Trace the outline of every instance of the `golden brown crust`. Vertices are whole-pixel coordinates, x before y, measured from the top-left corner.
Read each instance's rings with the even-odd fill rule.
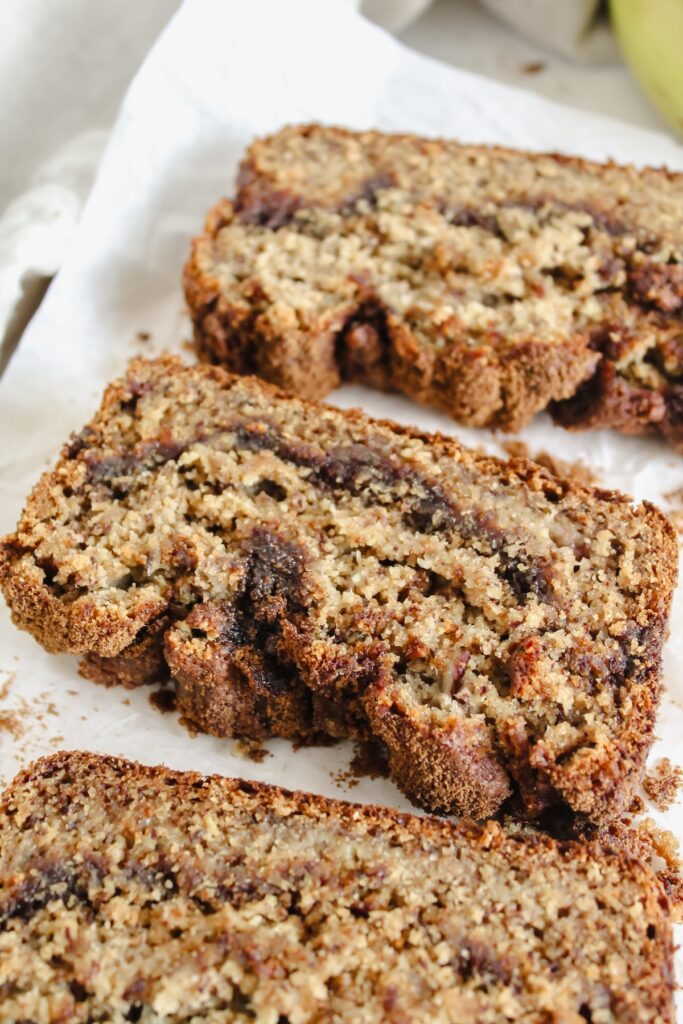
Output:
[[[287,397],[262,381],[230,376],[218,367],[187,366],[172,359],[132,362],[126,378],[110,386],[94,422],[66,447],[56,468],[38,483],[16,533],[0,545],[0,580],[15,621],[49,649],[86,654],[83,673],[100,681],[139,685],[171,672],[182,714],[214,735],[316,737],[382,737],[400,787],[428,807],[488,816],[514,790],[530,815],[559,800],[596,821],[615,815],[626,802],[651,744],[658,699],[661,649],[676,572],[674,529],[653,505],[632,506],[626,497],[563,481],[521,458],[506,463],[467,451],[454,440]]]
[[[359,350],[349,359],[348,328],[357,318],[363,323],[363,302],[348,306],[342,314],[312,330],[278,330],[265,318],[247,314],[242,307],[231,305],[221,293],[220,283],[206,268],[207,256],[213,245],[213,237],[204,234],[193,241],[193,253],[184,270],[184,290],[193,321],[196,350],[201,359],[224,366],[230,372],[256,375],[303,399],[320,399],[347,380],[386,391],[399,391],[470,426],[491,426],[513,432],[522,429],[538,411],[545,409],[551,401],[569,399],[592,374],[599,358],[591,349],[587,334],[567,339],[562,347],[545,345],[530,335],[500,358],[492,352],[487,340],[477,349],[464,339],[442,352],[426,349],[401,319],[386,311],[380,359]],[[224,210],[224,199],[216,210]]]
[[[164,682],[168,679],[169,671],[164,654],[164,638],[172,623],[172,616],[163,614],[151,622],[140,631],[134,642],[124,648],[121,653],[112,657],[105,657],[95,652],[88,653],[81,661],[79,668],[80,673],[83,677],[106,686],[119,685],[132,689],[140,686]]]
[[[400,789],[419,804],[448,813],[452,807],[466,808],[472,817],[483,819],[494,815],[511,793],[510,779],[491,744],[487,730],[479,723],[471,721],[458,721],[446,735],[443,730],[430,729],[418,716],[407,713],[406,709],[396,705],[381,687],[369,689],[363,702],[374,734],[387,744],[390,772]]]
[[[569,428],[608,426],[629,433],[662,433],[674,446],[683,443],[683,359],[680,346],[680,317],[683,310],[683,240],[679,227],[683,177],[664,170],[625,167],[573,158],[396,135],[305,125],[289,127],[251,145],[241,166],[234,203],[222,200],[208,216],[204,234],[195,239],[185,271],[185,288],[200,356],[239,373],[255,373],[305,398],[321,398],[345,379],[404,393],[467,424],[517,430],[549,405],[558,421]]]
[[[672,937],[668,900],[652,872],[624,853],[593,842],[557,842],[543,835],[507,835],[499,825],[420,818],[373,805],[362,806],[251,782],[143,766],[111,757],[72,752],[53,755],[24,768],[0,800],[0,933],[4,938],[0,985],[4,1010],[15,1019],[60,1019],[60,1014],[79,1024],[99,1014],[116,1024],[154,1011],[172,1024],[189,1019],[271,1021],[278,1012],[306,1024],[325,1012],[366,1024],[428,1017],[435,1022],[521,1020],[542,1024],[552,1012],[559,1020],[603,1019],[638,1024],[672,1024]],[[61,953],[41,960],[46,941]]]
[[[164,655],[176,686],[178,710],[190,721],[207,733],[220,737],[240,736],[256,739],[277,736],[292,739],[306,735],[311,730],[310,694],[301,681],[296,680],[295,685],[281,693],[273,693],[259,683],[259,678],[242,672],[220,643],[207,646],[198,651],[191,641],[191,633],[197,629],[210,630],[220,612],[210,606],[200,606],[193,610],[180,627],[166,633]]]
[[[3,592],[12,612],[12,619],[18,627],[32,633],[49,652],[89,653],[91,649],[103,657],[114,657],[136,641],[140,632],[167,610],[165,603],[160,601],[140,602],[132,616],[122,612],[116,607],[101,608],[86,600],[77,602],[77,607],[65,606],[41,579],[42,573],[36,573],[34,566],[22,566],[23,556],[17,553],[17,547],[13,539],[9,538],[0,546],[0,574],[3,580]]]
[[[327,138],[354,149],[368,141],[380,149],[388,148],[385,140],[408,145],[432,160],[449,161],[449,146],[464,150],[478,167],[485,166],[487,154],[510,159],[520,170],[527,165],[529,158],[549,161],[544,187],[553,198],[564,183],[559,171],[565,168],[574,173],[599,174],[589,182],[590,197],[603,217],[616,213],[627,200],[635,198],[641,202],[641,208],[634,212],[640,227],[652,227],[672,241],[681,241],[681,224],[675,218],[677,194],[683,175],[664,166],[639,168],[609,160],[602,162],[556,152],[542,153],[498,145],[462,145],[445,138],[427,138],[408,133],[387,133],[371,130],[361,132],[337,126],[325,126],[314,123],[289,125],[274,134],[253,140],[239,170],[237,181],[238,193],[245,196],[245,206],[272,196],[273,191],[283,189],[284,183],[293,172],[298,176],[298,185],[310,183],[312,169],[300,160],[294,169],[281,164],[280,154],[274,146],[280,139],[305,144],[307,139]],[[322,165],[317,168],[317,199],[325,201],[326,178],[329,190],[327,201],[332,203],[343,189],[350,198],[350,190],[356,179],[353,166],[347,168],[347,176],[343,182],[336,175],[337,167],[330,169]],[[521,189],[526,186],[521,178],[507,182],[512,189]],[[410,181],[414,172],[410,167],[400,171]],[[643,202],[645,198],[653,200],[649,207]],[[429,167],[423,173],[430,174]]]

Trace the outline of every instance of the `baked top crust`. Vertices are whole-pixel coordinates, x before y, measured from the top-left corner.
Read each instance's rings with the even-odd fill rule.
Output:
[[[199,354],[238,372],[253,372],[304,397],[322,397],[344,379],[403,392],[468,424],[516,430],[546,407],[567,427],[611,426],[628,433],[660,432],[679,447],[683,439],[683,176],[652,168],[642,170],[566,157],[414,137],[309,125],[290,127],[250,145],[241,168],[234,201],[221,201],[209,215],[204,233],[195,240],[184,278]]]

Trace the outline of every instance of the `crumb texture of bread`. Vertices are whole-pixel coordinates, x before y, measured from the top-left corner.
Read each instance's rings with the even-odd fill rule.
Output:
[[[628,433],[659,433],[683,447],[683,175],[667,172],[438,140],[310,125],[289,127],[250,146],[242,164],[233,201],[222,200],[209,215],[204,233],[195,240],[184,278],[199,354],[241,373],[255,373],[303,397],[319,398],[345,380],[400,391],[467,424],[516,430],[547,406],[567,428],[610,426]]]
[[[64,447],[59,463],[35,487],[14,535],[0,544],[0,582],[16,624],[32,633],[48,650],[82,654],[84,674],[100,682],[135,686],[172,676],[180,712],[198,728],[218,736],[379,739],[385,746],[392,776],[405,793],[430,810],[489,817],[511,798],[531,817],[560,802],[598,822],[614,815],[628,802],[650,746],[659,697],[661,650],[676,573],[677,549],[673,528],[657,510],[612,492],[585,489],[523,459],[507,462],[473,453],[452,440],[286,396],[258,379],[228,374],[221,368],[171,359],[132,362],[125,378],[109,386],[96,417]]]
[[[508,836],[499,825],[454,824],[238,780],[145,767],[115,758],[73,752],[53,755],[24,769],[0,800],[0,996],[2,1021],[43,1023],[243,1024],[412,1024],[497,1024],[516,1021],[532,1024],[673,1024],[672,932],[666,897],[649,868],[597,844],[559,843],[544,836]]]

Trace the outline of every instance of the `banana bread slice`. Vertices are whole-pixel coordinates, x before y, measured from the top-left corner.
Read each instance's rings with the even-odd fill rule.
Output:
[[[204,234],[195,240],[184,279],[199,353],[237,372],[256,373],[304,397],[320,397],[344,380],[397,390],[447,412],[462,423],[516,430],[549,405],[559,423],[569,427],[611,426],[629,433],[659,432],[683,447],[683,176],[663,170],[604,165],[573,158],[312,125],[290,127],[251,146],[242,165],[234,202],[222,201],[209,216]]]
[[[490,816],[515,789],[531,815],[560,800],[598,821],[619,811],[641,771],[651,740],[659,692],[660,654],[676,572],[677,550],[673,528],[655,508],[609,492],[581,489],[524,460],[505,462],[471,452],[455,441],[283,395],[256,378],[229,375],[221,368],[170,359],[132,362],[126,378],[110,386],[93,421],[65,447],[55,469],[45,474],[30,497],[16,533],[0,544],[0,582],[17,624],[31,632],[49,650],[86,654],[85,673],[132,686],[171,670],[181,712],[211,734],[256,737],[376,736],[386,744],[393,776],[406,793],[430,809]]]
[[[648,867],[597,844],[559,843],[545,837],[509,836],[495,823],[480,827],[400,814],[386,808],[356,805],[240,780],[176,772],[85,753],[62,753],[37,762],[20,774],[0,801],[0,995],[3,1020],[41,1022],[211,1022],[402,1024],[428,1020],[440,1024],[498,1024],[502,1021],[574,1024],[668,1024],[673,1021],[672,933],[665,894]]]

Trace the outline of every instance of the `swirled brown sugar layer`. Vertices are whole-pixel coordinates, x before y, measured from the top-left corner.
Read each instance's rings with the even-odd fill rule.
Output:
[[[399,814],[386,808],[356,805],[243,781],[145,767],[114,758],[72,753],[54,755],[26,768],[0,800],[0,1000],[4,1021],[138,1024],[334,1024],[403,1024],[427,1020],[440,1024],[523,1022],[530,1024],[673,1024],[672,937],[665,896],[653,874],[635,861],[595,843],[558,843],[545,837],[511,836],[491,822],[485,828]]]
[[[65,447],[55,469],[45,474],[30,497],[16,532],[0,547],[0,580],[15,621],[50,650],[83,653],[85,673],[99,680],[133,686],[171,674],[182,713],[200,728],[220,736],[314,738],[375,736],[386,745],[392,776],[406,793],[428,808],[488,816],[513,796],[530,816],[559,801],[597,821],[619,812],[638,778],[649,748],[659,696],[660,656],[676,569],[676,542],[671,525],[657,510],[611,492],[583,489],[521,459],[505,462],[471,452],[454,441],[286,396],[257,379],[229,375],[219,368],[168,360],[132,362],[125,378],[111,385],[94,420]]]

